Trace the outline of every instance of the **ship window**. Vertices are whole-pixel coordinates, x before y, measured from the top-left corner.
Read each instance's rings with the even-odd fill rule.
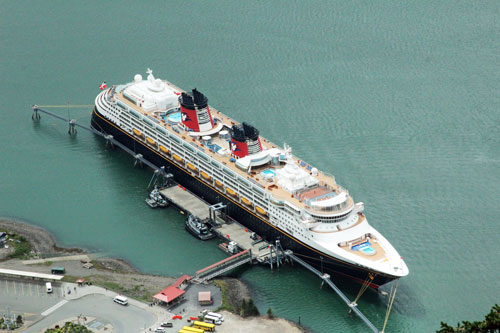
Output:
[[[237,176],[229,169],[225,167],[224,166],[223,170],[225,173],[233,177]]]
[[[185,143],[184,144],[183,142],[183,146],[190,151],[192,152],[196,151],[193,149],[195,148],[190,145]]]
[[[209,161],[209,157],[204,154],[203,153],[198,151],[197,154],[199,156],[206,161]]]
[[[171,135],[170,138],[176,142],[179,143],[181,143],[181,139],[180,139],[174,135]]]

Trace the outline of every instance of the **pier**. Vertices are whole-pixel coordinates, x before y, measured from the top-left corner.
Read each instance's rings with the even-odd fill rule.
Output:
[[[32,118],[35,122],[40,120],[40,112],[65,121],[69,124],[68,135],[77,135],[76,127],[84,129],[105,139],[107,144],[121,148],[135,159],[134,166],[137,164],[149,166],[155,173],[152,180],[162,176],[169,180],[167,188],[163,188],[160,193],[173,204],[183,211],[190,213],[202,219],[208,218],[213,226],[212,230],[222,239],[229,242],[234,241],[240,250],[225,259],[197,271],[192,281],[196,283],[202,283],[242,265],[255,262],[262,263],[268,263],[272,269],[274,263],[278,267],[283,260],[287,259],[298,263],[322,279],[322,283],[327,283],[347,305],[367,326],[372,332],[380,332],[357,307],[356,302],[351,302],[331,280],[329,274],[323,274],[288,250],[283,251],[278,240],[273,244],[261,239],[251,239],[252,232],[236,221],[226,216],[225,211],[221,217],[220,210],[224,208],[223,204],[210,205],[183,187],[174,183],[170,175],[166,173],[164,169],[158,167],[113,138],[113,136],[104,134],[92,128],[77,123],[75,119],[68,119],[40,108],[39,106],[33,105],[33,113]],[[397,283],[391,295],[382,332],[384,332],[397,288]]]

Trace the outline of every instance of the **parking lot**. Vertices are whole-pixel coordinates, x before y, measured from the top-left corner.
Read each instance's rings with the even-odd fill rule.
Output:
[[[59,302],[63,297],[63,293],[61,285],[58,283],[52,283],[53,293],[47,293],[46,291],[45,282],[28,280],[0,278],[0,312],[4,312],[7,310],[18,312],[39,313]]]

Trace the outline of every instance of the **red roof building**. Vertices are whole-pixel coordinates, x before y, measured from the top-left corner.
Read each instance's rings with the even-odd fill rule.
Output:
[[[175,301],[180,301],[179,297],[185,293],[185,290],[179,288],[185,288],[185,283],[193,277],[187,275],[183,275],[171,286],[169,286],[160,292],[153,296],[156,299],[164,303],[169,304],[173,303]]]

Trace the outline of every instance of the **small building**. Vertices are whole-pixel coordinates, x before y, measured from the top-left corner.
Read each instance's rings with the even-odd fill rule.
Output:
[[[157,294],[153,296],[156,300],[160,301],[162,304],[170,306],[171,305],[176,304],[182,301],[184,299],[180,297],[185,293],[185,290],[180,289],[172,286],[169,286]]]
[[[198,293],[198,301],[200,305],[212,305],[213,303],[211,296],[211,292],[209,291],[203,291]]]
[[[51,270],[51,274],[65,274],[65,268],[63,267],[52,267]]]

